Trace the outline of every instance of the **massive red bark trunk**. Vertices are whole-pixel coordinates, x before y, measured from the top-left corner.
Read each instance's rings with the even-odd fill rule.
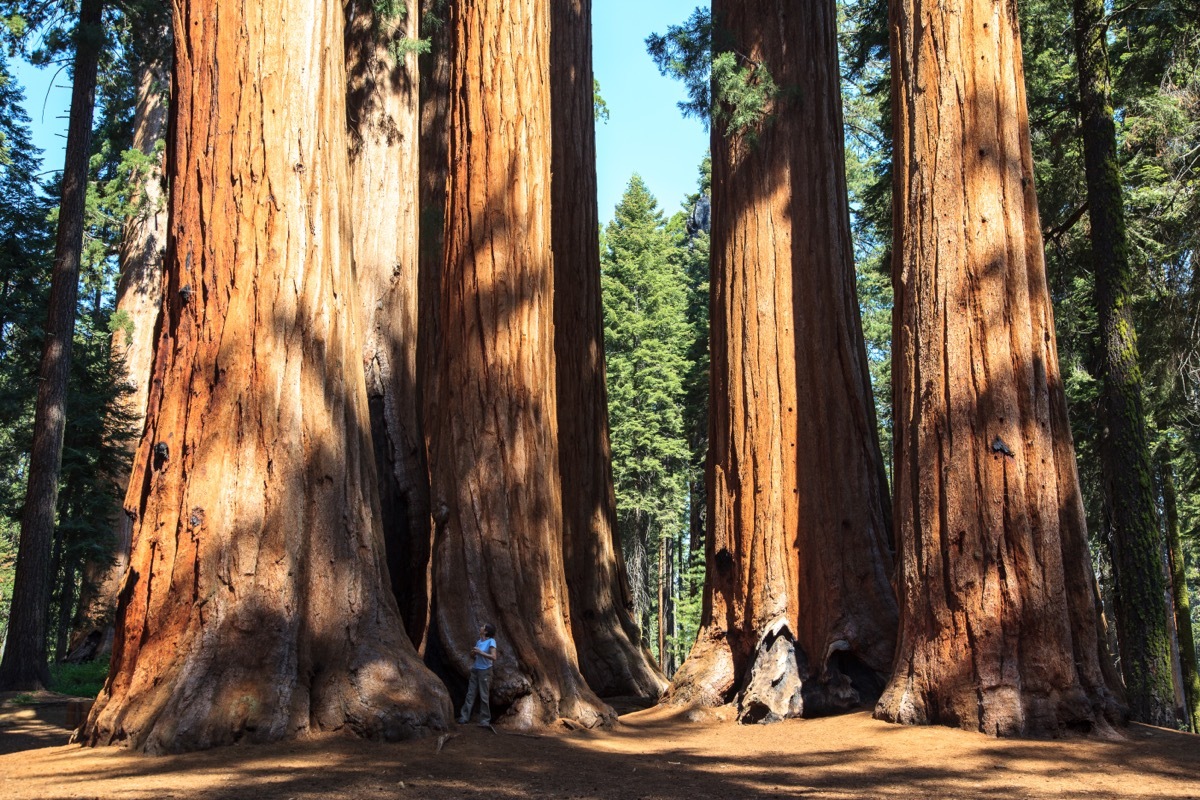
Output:
[[[620,548],[613,491],[605,379],[596,186],[595,132],[590,0],[558,0],[552,3],[550,88],[552,109],[552,236],[554,263],[555,362],[558,396],[557,416],[563,511],[563,546],[573,634],[578,651],[580,668],[592,689],[602,696],[633,695],[657,699],[667,683],[642,646]]]
[[[342,7],[308,0],[261,0],[228,15],[212,0],[176,4],[170,167],[171,215],[166,317],[157,350],[147,429],[136,460],[125,510],[136,517],[131,567],[121,591],[112,671],[80,737],[87,743],[122,743],[151,752],[187,750],[245,739],[264,742],[315,730],[348,729],[360,735],[398,737],[444,726],[450,711],[445,689],[418,661],[387,590],[361,359],[360,312],[350,261]]]
[[[147,169],[137,177],[140,194],[137,209],[124,226],[120,252],[121,273],[117,288],[116,317],[120,323],[111,336],[113,357],[121,359],[125,380],[131,391],[123,403],[131,428],[140,433],[144,424],[162,295],[163,259],[167,236],[167,211],[163,191],[163,151],[158,144],[166,137],[169,70],[165,62],[147,62],[140,71],[132,146],[151,160]],[[109,653],[112,645],[118,587],[128,565],[132,536],[132,520],[127,514],[115,514],[113,547],[110,557],[86,563],[79,608],[67,660],[86,660]]]
[[[417,381],[419,121],[417,53],[410,50],[398,61],[391,51],[393,41],[418,39],[419,10],[413,3],[401,19],[382,17],[368,0],[351,0],[346,3],[347,113],[350,130],[351,186],[355,270],[366,324],[364,358],[375,456],[378,469],[383,529],[392,584],[409,637],[419,649],[424,642],[429,614],[429,568],[432,534],[429,512],[429,487]]]
[[[28,471],[28,485],[22,518],[12,602],[0,670],[0,689],[39,689],[48,681],[46,627],[52,580],[51,560],[65,427],[66,400],[75,324],[91,142],[91,131],[102,33],[101,28],[102,0],[81,0],[77,32],[71,107],[45,337],[39,371],[33,438]]]
[[[442,658],[451,669],[465,676],[478,625],[491,621],[497,626],[498,653],[491,700],[515,725],[538,725],[563,716],[590,726],[612,718],[612,711],[591,692],[580,673],[571,632],[563,557],[554,360],[553,281],[550,222],[549,6],[547,0],[465,0],[451,7],[450,160],[452,165],[439,308],[436,418],[430,418],[431,470],[436,528],[434,572],[434,624]]]
[[[733,49],[744,61],[765,68],[782,89],[753,140],[745,131],[727,135],[724,119],[713,127],[712,327],[711,395],[706,592],[701,631],[691,655],[674,679],[670,697],[677,702],[723,703],[736,698],[745,721],[827,713],[877,696],[891,661],[896,622],[895,602],[888,580],[891,564],[886,490],[856,301],[845,182],[834,3],[793,4],[770,0],[740,3],[718,0],[713,5],[714,51]]]
[[[1015,6],[974,0],[953,11],[925,0],[901,0],[892,5],[895,130],[895,295],[894,380],[896,432],[895,475],[902,627],[893,677],[875,712],[880,718],[907,723],[942,723],[1002,735],[1055,733],[1065,728],[1091,728],[1121,714],[1104,677],[1085,525],[1061,380],[1037,212]]]

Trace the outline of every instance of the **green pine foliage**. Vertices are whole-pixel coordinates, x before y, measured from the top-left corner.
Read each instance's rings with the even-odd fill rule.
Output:
[[[405,0],[371,0],[377,35],[380,41],[387,43],[390,54],[398,62],[403,62],[405,56],[411,53],[421,54],[430,52],[430,40],[410,37],[403,30],[402,24],[409,14],[409,2]]]
[[[664,538],[681,541],[687,526],[688,473],[690,454],[683,413],[690,326],[687,317],[688,294],[683,239],[678,223],[670,226],[640,177],[634,175],[602,240],[602,283],[614,484],[616,493],[618,522],[636,608],[644,631],[657,631],[658,552]]]
[[[1153,444],[1171,441],[1185,560],[1193,566],[1200,547],[1200,473],[1196,472],[1200,440],[1200,290],[1195,263],[1200,226],[1200,160],[1200,79],[1200,20],[1185,2],[1171,1],[1124,5],[1107,18],[1121,177],[1134,286],[1133,311],[1144,381],[1148,431]],[[1100,462],[1098,337],[1079,126],[1077,76],[1070,32],[1073,24],[1069,6],[1044,0],[1033,0],[1020,6],[1025,66],[1036,181],[1064,383],[1067,394],[1094,559],[1107,603],[1112,601],[1113,576],[1106,545],[1108,529]],[[1194,566],[1188,567],[1193,610],[1197,599]]]
[[[19,510],[23,502],[41,336],[45,316],[53,242],[47,219],[51,207],[37,179],[41,166],[39,150],[32,145],[22,91],[13,80],[4,55],[0,51],[0,629],[7,624],[19,528]]]
[[[80,595],[83,566],[88,560],[101,563],[114,555],[113,524],[128,467],[127,449],[134,434],[123,400],[131,392],[110,349],[117,275],[117,250],[127,217],[139,208],[141,178],[145,173],[147,157],[130,149],[135,92],[134,79],[140,57],[161,57],[163,42],[138,36],[151,21],[162,26],[164,9],[161,4],[131,2],[106,17],[107,47],[101,60],[97,116],[85,215],[85,232],[56,526],[52,553],[53,581],[48,623],[49,652],[63,656]],[[39,185],[40,152],[32,146],[19,89],[13,84],[6,66],[0,63],[0,137],[4,141],[0,163],[0,628],[7,623],[13,564],[26,488],[28,457],[57,216],[57,185]],[[63,28],[70,20],[70,9],[52,4],[35,5],[1,4],[9,46],[38,60],[57,58],[70,40]]]
[[[1122,4],[1109,21],[1119,146],[1132,258],[1138,278],[1134,309],[1147,391],[1146,405],[1154,441],[1171,440],[1193,616],[1200,622],[1196,601],[1200,574],[1200,342],[1200,282],[1195,265],[1200,224],[1200,19],[1185,0],[1156,0],[1148,4]],[[1095,564],[1107,602],[1111,603],[1111,569],[1105,544],[1107,529],[1099,456],[1097,329],[1090,252],[1070,5],[1047,0],[1029,0],[1019,5],[1024,65],[1036,183],[1064,387],[1066,391]],[[848,178],[858,271],[858,289],[883,445],[891,449],[890,368],[891,136],[887,4],[878,0],[849,0],[841,5],[840,28]]]
[[[696,116],[707,125],[710,120],[724,124],[726,136],[746,135],[752,142],[758,129],[769,120],[771,104],[780,91],[766,66],[750,58],[736,47],[727,32],[713,26],[710,9],[698,7],[684,24],[668,27],[667,34],[651,34],[646,40],[647,50],[662,74],[682,81],[688,93],[688,100],[677,103],[685,117]]]
[[[887,4],[878,0],[850,0],[839,8],[839,44],[841,65],[846,168],[856,268],[857,293],[871,379],[880,441],[890,479],[892,442],[891,351],[893,295],[891,281],[891,183],[890,70],[887,33]]]
[[[684,422],[690,453],[687,475],[688,489],[688,516],[687,541],[676,548],[676,635],[672,641],[677,664],[682,662],[690,650],[700,625],[705,569],[704,539],[706,519],[705,470],[708,448],[709,383],[709,307],[711,182],[711,158],[706,155],[700,167],[698,192],[685,199],[682,221],[684,226],[683,258],[687,287],[687,320],[689,327],[689,342],[684,387]]]

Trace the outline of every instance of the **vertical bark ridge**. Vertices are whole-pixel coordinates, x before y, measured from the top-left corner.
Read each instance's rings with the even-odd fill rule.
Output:
[[[419,77],[416,51],[407,52],[399,62],[389,49],[398,32],[412,41],[418,38],[419,9],[412,3],[403,19],[382,18],[366,0],[346,2],[347,115],[350,135],[350,164],[355,268],[361,293],[362,317],[366,322],[363,353],[375,454],[380,481],[382,520],[391,581],[409,637],[422,649],[428,626],[430,588],[428,578],[432,541],[425,442],[421,421],[417,358],[418,337],[419,145]]]
[[[907,723],[942,723],[1001,735],[1042,734],[1104,725],[1119,718],[1120,709],[1104,675],[1083,514],[1060,375],[1038,221],[1015,9],[1010,4],[969,3],[956,15],[919,0],[904,0],[892,6],[896,120],[895,283],[896,505],[901,631],[892,679],[875,712],[881,718]]]
[[[657,699],[667,683],[642,645],[617,532],[606,393],[596,190],[594,100],[591,35],[591,0],[565,0],[551,4],[552,208],[552,240],[554,259],[555,368],[558,396],[557,415],[563,511],[563,544],[573,635],[578,651],[580,668],[592,689],[602,696],[631,695]]]
[[[671,685],[671,701],[714,705],[736,699],[746,722],[827,713],[877,696],[891,659],[896,613],[891,587],[886,488],[856,302],[849,233],[833,4],[793,7],[771,0],[713,4],[714,29],[726,34],[745,62],[762,65],[781,89],[759,130],[726,135],[721,119],[713,128],[713,174],[711,388],[707,578],[701,631],[694,649]]]
[[[125,511],[136,516],[131,564],[120,595],[117,636],[109,678],[78,738],[89,744],[120,743],[150,752],[198,749],[238,740],[271,741],[312,731],[346,729],[360,735],[398,738],[445,726],[450,709],[445,689],[419,662],[387,589],[363,375],[358,293],[354,291],[348,209],[342,7],[303,0],[262,0],[228,16],[214,0],[199,0],[175,5],[176,43],[170,140],[171,208],[165,323],[158,342],[146,435],[137,454]]]
[[[499,653],[492,685],[493,703],[513,725],[529,727],[568,717],[589,726],[608,722],[614,714],[588,687],[578,667],[564,569],[554,353],[554,269],[551,238],[550,61],[550,10],[546,0],[470,0],[451,6],[450,164],[438,325],[437,412],[429,421],[435,529],[434,583],[436,632],[442,656],[451,670],[465,676],[478,626],[487,621],[496,624]]]

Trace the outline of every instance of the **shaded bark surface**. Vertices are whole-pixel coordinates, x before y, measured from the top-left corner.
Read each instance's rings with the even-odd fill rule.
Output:
[[[146,434],[137,454],[125,511],[136,516],[131,566],[120,592],[117,635],[109,677],[78,739],[88,744],[118,743],[150,752],[191,750],[237,741],[272,741],[317,730],[347,730],[359,735],[398,738],[444,727],[451,709],[443,686],[421,663],[405,634],[386,580],[361,357],[359,296],[352,285],[347,174],[342,7],[308,0],[265,0],[245,6],[241,15],[223,16],[215,0],[199,0],[175,6],[176,41],[170,143],[171,214],[165,317],[157,348]]]
[[[1122,718],[1114,687],[1107,686],[1085,523],[1059,367],[1037,210],[1015,6],[971,1],[954,13],[926,0],[902,0],[892,5],[895,129],[894,251],[895,327],[894,340],[895,484],[901,630],[893,676],[875,711],[877,717],[907,724],[939,723],[999,735],[1053,735],[1066,729],[1089,730]]]
[[[1161,563],[1162,542],[1159,528],[1132,308],[1133,271],[1130,264],[1117,152],[1106,43],[1107,27],[1103,0],[1074,0],[1074,22],[1088,211],[1102,371],[1100,454],[1116,593],[1116,624],[1121,653],[1121,666],[1132,717],[1142,722],[1173,727],[1176,721],[1172,675],[1171,632],[1164,598],[1167,589]]]
[[[140,433],[144,424],[162,296],[163,260],[167,238],[167,214],[163,180],[163,150],[158,150],[158,156],[140,179],[140,205],[124,226],[120,251],[121,275],[117,285],[116,312],[126,323],[112,332],[112,353],[122,361],[125,381],[132,391],[123,402],[132,427]],[[68,660],[87,660],[110,653],[112,647],[118,586],[128,566],[132,537],[132,519],[118,509],[114,519],[113,550],[109,559],[88,562],[84,568],[79,609],[70,642]],[[154,156],[167,131],[168,64],[160,62],[147,62],[140,70],[132,147],[148,156]],[[162,31],[169,41],[170,31]]]
[[[1182,685],[1188,718],[1185,722],[1192,733],[1200,733],[1200,672],[1197,668],[1195,640],[1191,616],[1191,606],[1186,583],[1186,566],[1185,553],[1181,544],[1176,485],[1168,447],[1161,446],[1159,452],[1159,472],[1161,485],[1171,580],[1171,588],[1177,633]]]
[[[350,135],[350,182],[354,261],[365,323],[363,356],[389,572],[406,631],[418,649],[422,648],[428,625],[430,589],[428,575],[432,542],[428,477],[417,374],[418,288],[419,89],[417,55],[409,51],[400,62],[388,50],[397,33],[416,40],[419,11],[415,4],[399,19],[382,18],[368,0],[346,2],[347,117]]]
[[[732,49],[767,69],[781,90],[754,141],[744,132],[726,136],[722,119],[713,124],[711,396],[706,549],[707,573],[701,630],[689,658],[675,676],[669,695],[672,702],[718,704],[737,699],[744,722],[827,713],[877,698],[891,662],[896,625],[895,600],[888,580],[891,564],[886,489],[856,300],[845,183],[834,4],[791,5],[773,0],[739,3],[718,1],[713,4],[714,51]]]
[[[101,0],[82,0],[79,9],[71,105],[45,337],[39,370],[33,437],[28,468],[28,485],[22,516],[11,607],[0,668],[0,690],[37,690],[48,683],[46,628],[52,581],[51,560],[65,427],[66,401],[76,315],[94,104],[102,33],[100,29],[103,4]]]
[[[657,700],[667,683],[642,645],[620,547],[612,478],[604,352],[596,189],[594,99],[591,35],[591,0],[560,0],[551,3],[552,207],[552,241],[554,261],[555,364],[557,391],[558,454],[562,488],[563,548],[573,634],[581,670],[590,687],[601,696],[633,695]]]
[[[551,245],[549,3],[544,0],[469,0],[451,5],[450,164],[444,258],[440,277],[436,409],[428,421],[435,528],[434,623],[444,668],[465,677],[480,624],[494,623],[499,654],[494,669],[491,706],[511,724],[528,728],[564,717],[591,726],[613,719],[613,713],[588,687],[579,669],[572,633],[563,556],[554,356],[554,271]]]
[[[437,334],[439,292],[446,218],[447,184],[450,171],[449,156],[449,116],[451,55],[449,26],[445,23],[449,13],[449,0],[421,0],[422,19],[432,21],[422,28],[423,37],[429,44],[429,50],[418,57],[420,82],[419,95],[419,292],[418,359],[418,380],[424,399],[423,408],[427,416],[437,412],[436,382],[426,377],[435,371],[439,346]],[[428,434],[426,430],[426,445],[428,450]]]

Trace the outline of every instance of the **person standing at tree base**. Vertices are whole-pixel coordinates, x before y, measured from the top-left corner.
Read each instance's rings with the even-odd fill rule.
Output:
[[[472,651],[474,662],[471,667],[467,694],[458,719],[458,724],[466,724],[470,719],[477,695],[480,707],[480,725],[487,726],[491,724],[490,695],[490,687],[492,675],[492,668],[497,656],[495,637],[495,628],[491,623],[486,623],[479,628],[479,639]]]

